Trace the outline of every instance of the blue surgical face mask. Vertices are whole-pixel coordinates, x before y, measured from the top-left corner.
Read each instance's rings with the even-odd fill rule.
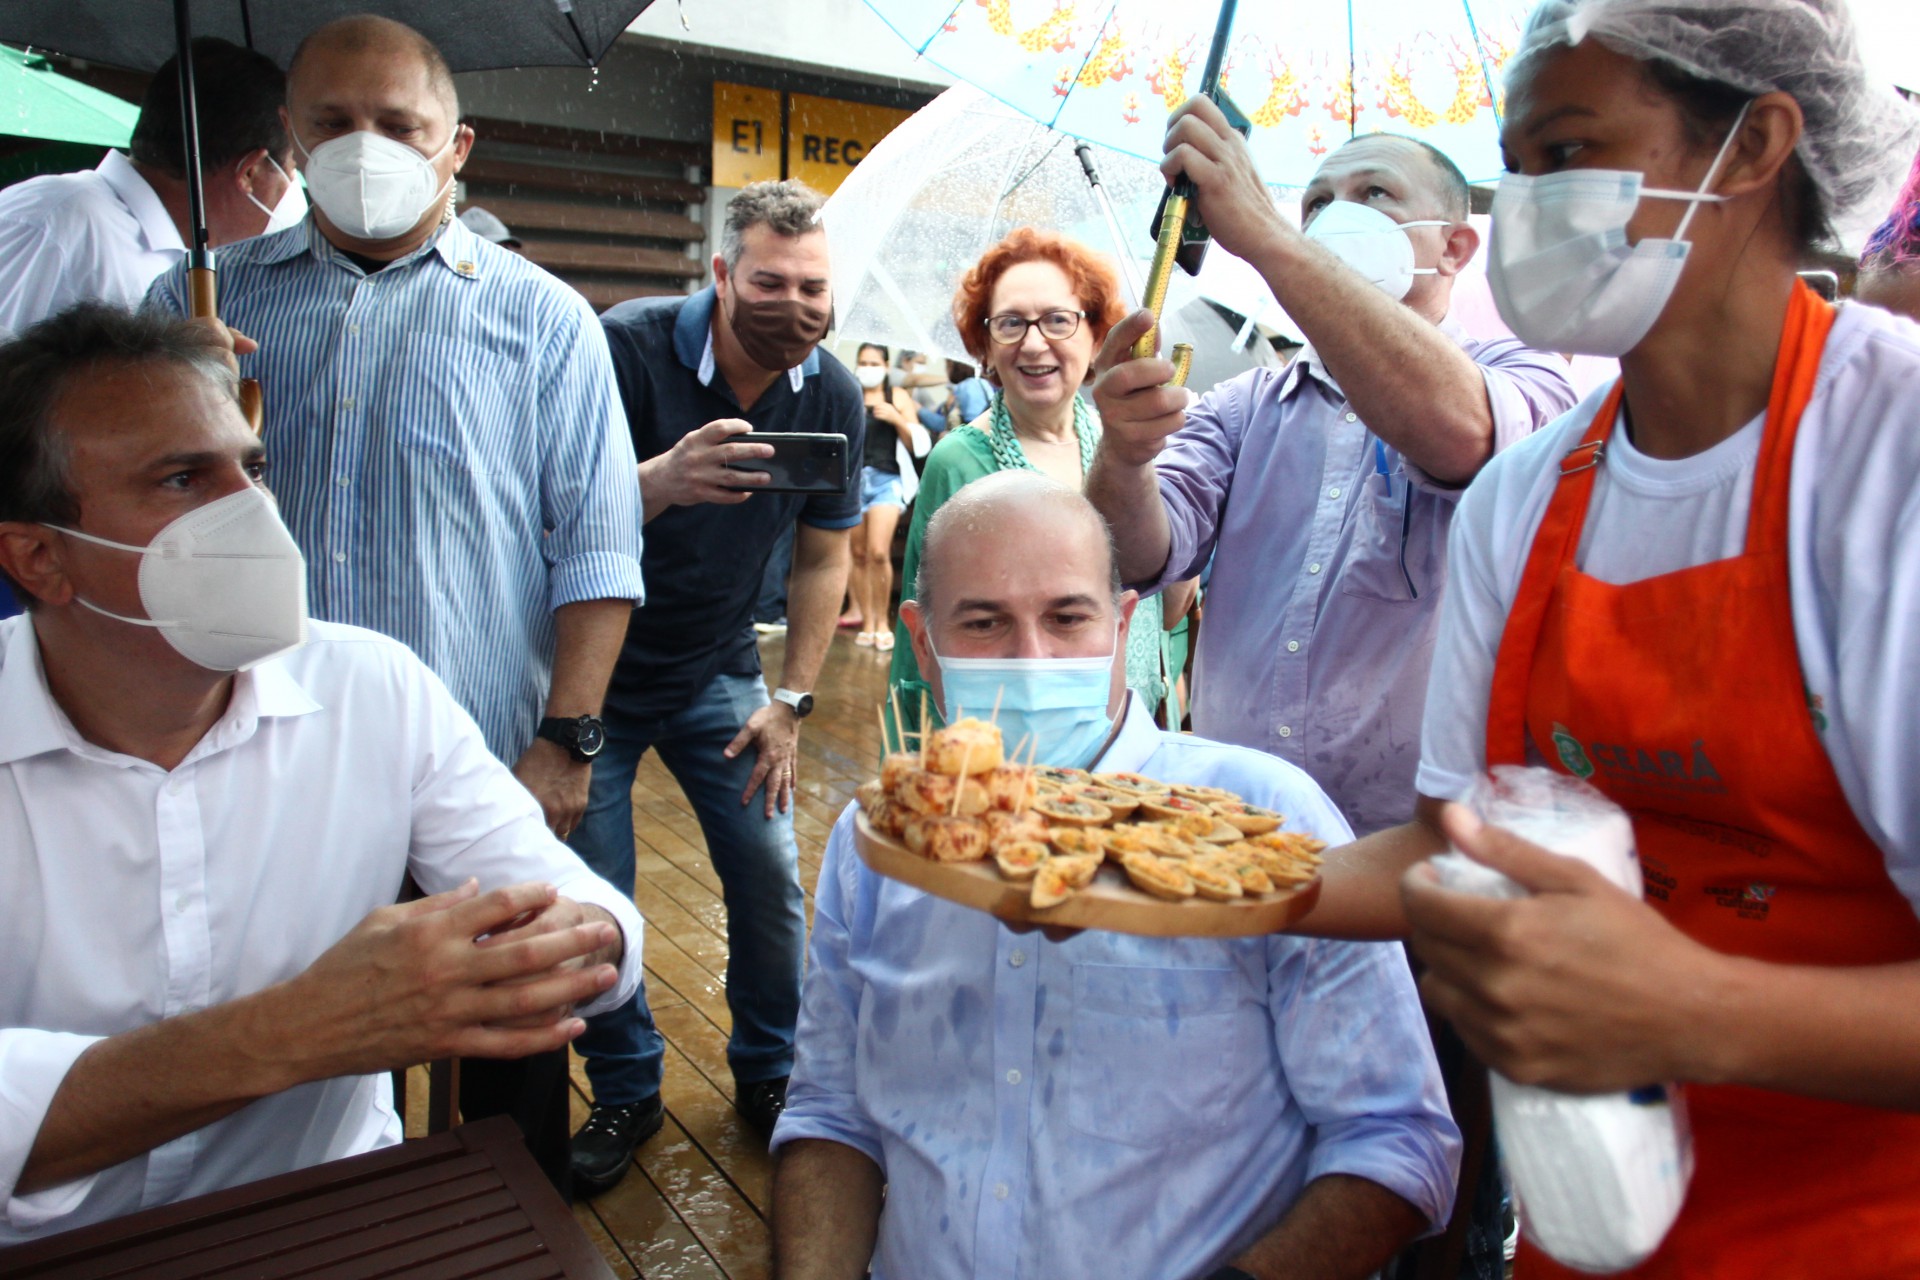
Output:
[[[952,724],[965,711],[983,719],[992,714],[1000,727],[1010,758],[1019,743],[1019,758],[1057,767],[1089,767],[1113,728],[1109,710],[1114,654],[1079,658],[949,658],[936,653],[930,628],[927,641],[941,672],[945,720]]]

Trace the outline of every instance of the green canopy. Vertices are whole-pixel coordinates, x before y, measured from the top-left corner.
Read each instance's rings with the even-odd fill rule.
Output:
[[[0,45],[0,135],[124,148],[129,142],[140,111],[136,105],[55,72],[43,56]]]

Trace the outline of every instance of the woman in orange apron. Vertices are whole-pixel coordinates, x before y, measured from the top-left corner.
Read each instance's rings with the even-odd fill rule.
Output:
[[[1461,502],[1424,729],[1420,821],[1350,847],[1308,929],[1344,933],[1397,923],[1379,893],[1387,870],[1415,864],[1446,838],[1535,891],[1514,903],[1454,895],[1418,865],[1401,882],[1405,926],[1429,969],[1423,991],[1485,1061],[1513,1079],[1582,1093],[1683,1081],[1695,1140],[1696,1170],[1679,1221],[1635,1277],[1920,1276],[1920,568],[1920,328],[1868,308],[1824,304],[1794,274],[1813,241],[1877,215],[1920,141],[1911,119],[1862,72],[1843,0],[1551,0],[1534,14],[1510,71],[1502,141],[1511,171],[1494,202],[1489,277],[1504,320],[1534,347],[1621,357],[1621,381],[1491,463]],[[1446,807],[1489,764],[1538,763],[1591,781],[1631,814],[1647,892],[1636,902],[1590,871]],[[1523,1243],[1519,1277],[1572,1275]]]

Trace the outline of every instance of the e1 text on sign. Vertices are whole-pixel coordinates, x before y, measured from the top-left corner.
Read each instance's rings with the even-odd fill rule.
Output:
[[[712,142],[712,182],[716,187],[739,188],[757,181],[781,179],[782,173],[781,101],[778,91],[717,81],[714,85],[714,110]]]

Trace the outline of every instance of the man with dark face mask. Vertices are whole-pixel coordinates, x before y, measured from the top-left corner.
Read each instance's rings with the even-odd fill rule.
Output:
[[[606,700],[607,748],[595,762],[586,814],[570,842],[585,862],[625,891],[633,889],[635,848],[630,797],[640,759],[654,747],[686,793],[699,819],[727,903],[730,962],[727,992],[733,1027],[728,1053],[740,1112],[768,1132],[784,1101],[799,1000],[805,925],[791,817],[799,728],[832,636],[849,566],[849,529],[861,522],[858,488],[820,496],[753,492],[767,477],[726,465],[773,454],[754,432],[844,433],[848,459],[861,457],[864,419],[860,387],[844,365],[816,348],[831,323],[827,238],[815,222],[823,199],[799,182],[747,186],[729,205],[712,287],[690,297],[635,300],[602,316],[639,462],[649,599],[634,615]],[[573,1143],[573,1186],[585,1195],[611,1188],[625,1173],[634,1148],[661,1127],[660,1087],[664,1047],[641,992],[629,1005],[596,1017],[579,1043],[597,1103]],[[783,672],[770,699],[750,624],[767,562],[780,537],[795,525]]]

